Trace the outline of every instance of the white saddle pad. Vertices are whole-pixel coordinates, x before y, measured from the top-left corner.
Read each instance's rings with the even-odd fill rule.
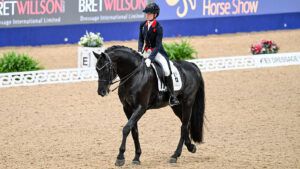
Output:
[[[182,79],[178,70],[174,65],[172,61],[170,61],[171,68],[172,72],[172,77],[174,89],[174,91],[179,91],[182,87]],[[165,91],[167,91],[167,89],[166,85],[162,83],[158,75],[155,65],[152,62],[151,66],[154,68],[158,81],[158,90],[162,92]]]

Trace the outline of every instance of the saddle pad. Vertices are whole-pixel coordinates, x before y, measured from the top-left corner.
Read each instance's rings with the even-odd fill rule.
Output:
[[[182,87],[182,79],[178,70],[176,66],[175,67],[172,61],[170,61],[171,68],[172,72],[172,77],[174,89],[174,91],[179,91]],[[166,86],[161,80],[159,77],[158,72],[156,68],[155,64],[151,63],[151,65],[153,68],[156,74],[158,83],[158,89],[160,92],[164,92],[167,91],[167,87]]]

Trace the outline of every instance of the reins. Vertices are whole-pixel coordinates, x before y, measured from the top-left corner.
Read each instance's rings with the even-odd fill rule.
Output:
[[[141,62],[141,64],[130,73],[126,75],[126,76],[121,79],[114,82],[111,82],[114,80],[98,80],[101,81],[109,81],[109,85],[116,84],[114,83],[121,82],[119,85],[112,90],[111,91],[113,92],[127,81],[136,73],[137,73],[142,66],[143,64],[143,62]],[[97,66],[96,67],[97,70],[99,71],[106,67],[107,65],[111,66],[109,68],[110,73],[112,68],[113,70],[112,66],[112,62],[109,58],[109,62],[108,62],[103,66],[100,68]]]
[[[121,81],[121,83],[111,91],[113,92],[114,91],[122,85],[131,78],[134,74],[138,72],[140,68],[143,63],[142,63],[136,68],[134,69],[136,70],[134,70],[130,73],[126,75],[126,76],[119,80],[112,83],[110,84],[114,84]]]

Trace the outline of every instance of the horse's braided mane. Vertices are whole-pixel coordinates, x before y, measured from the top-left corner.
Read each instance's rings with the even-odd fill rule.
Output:
[[[129,52],[128,51],[134,54],[134,56],[138,57],[142,57],[137,51],[131,48],[125,46],[119,45],[115,45],[113,46],[112,46],[108,48],[103,52],[107,53],[112,52],[115,50],[121,50],[125,51]]]

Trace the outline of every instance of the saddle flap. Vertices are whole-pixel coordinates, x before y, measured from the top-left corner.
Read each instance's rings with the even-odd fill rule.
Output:
[[[164,76],[164,72],[162,67],[159,62],[155,62],[151,64],[151,65],[155,72],[157,77],[158,85],[158,90],[162,92],[168,91],[167,90],[167,88],[165,84]],[[182,79],[180,75],[179,71],[176,66],[175,67],[172,61],[170,61],[171,70],[172,72],[172,76],[174,91],[178,91],[181,90],[182,86]]]

